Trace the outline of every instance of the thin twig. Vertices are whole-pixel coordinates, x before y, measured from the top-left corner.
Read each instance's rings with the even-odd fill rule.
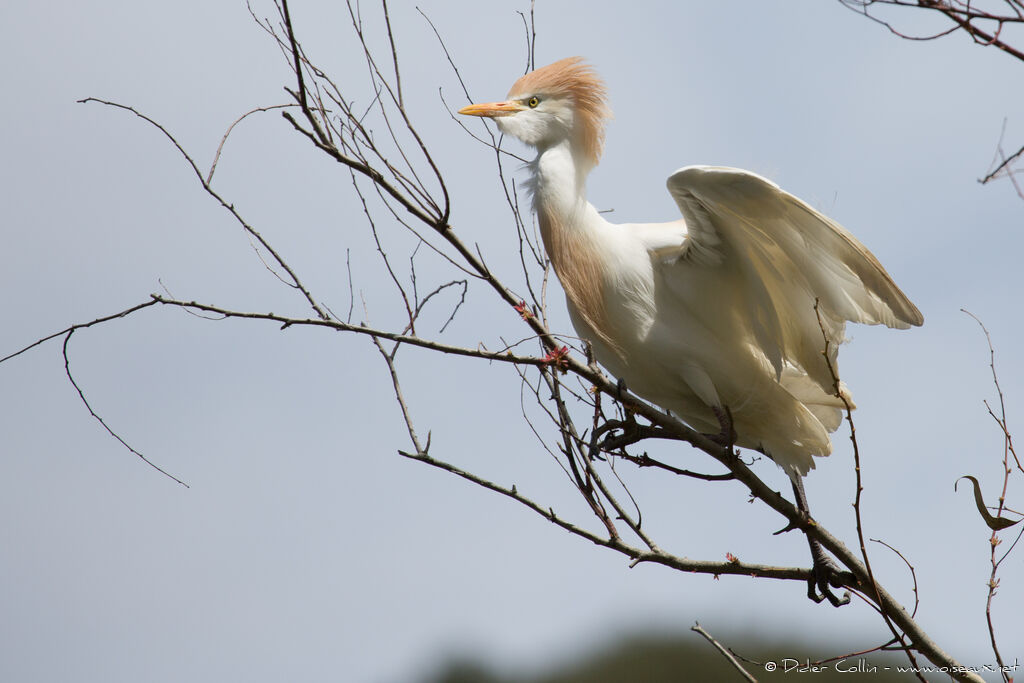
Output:
[[[208,173],[205,179],[207,185],[211,184],[213,177],[224,147],[228,139],[235,127],[252,114],[290,107],[297,106],[294,104],[279,104],[255,108],[238,117],[228,128],[221,140],[216,151]]]
[[[58,337],[66,336],[78,329],[83,329],[128,316],[140,310],[153,306],[159,302],[154,300],[150,300],[115,313],[97,318],[85,323],[77,323],[57,332],[40,338],[24,347],[1,358],[0,364],[23,354],[32,349]]]
[[[191,156],[171,133],[165,127],[146,115],[129,106],[96,98],[90,97],[77,102],[82,103],[94,102],[127,111],[142,119],[156,128],[167,138],[185,159],[199,180],[204,190],[208,194],[219,202],[222,207],[229,211],[242,228],[265,249],[288,275],[291,280],[290,286],[300,291],[311,307],[319,316],[326,319],[328,315],[322,308],[292,269],[275,249],[246,221],[242,217],[235,207],[214,190]]]
[[[75,330],[80,328],[72,327],[65,334],[62,349],[66,377],[76,391],[81,401],[93,418],[103,427],[106,432],[120,443],[130,452],[139,458],[150,467],[184,487],[189,488],[188,484],[161,468],[129,444],[107,424],[105,420],[92,408],[83,391],[72,374],[68,349],[71,338]]]
[[[750,683],[757,683],[757,679],[752,676],[740,663],[733,655],[730,650],[726,648],[697,623],[690,629],[703,637],[717,649],[737,671],[742,675],[744,679]]]
[[[883,540],[877,539],[868,539],[873,542],[881,544],[896,554],[906,565],[910,572],[913,583],[914,607],[911,613],[911,617],[915,617],[920,603],[919,596],[918,585],[915,568],[905,556],[900,551]]]
[[[449,354],[522,365],[546,366],[548,362],[542,358],[518,355],[510,352],[492,352],[485,350],[447,344],[419,337],[395,333],[359,324],[350,324],[332,317],[326,319],[291,317],[270,312],[249,312],[229,309],[219,306],[191,301],[179,300],[155,294],[150,294],[154,302],[184,309],[198,310],[219,314],[225,318],[260,320],[275,322],[283,329],[294,327],[319,327],[386,339],[400,343]]]
[[[1010,476],[1013,472],[1009,462],[1011,454],[1016,461],[1017,468],[1021,470],[1021,464],[1015,452],[1007,421],[1004,395],[1000,385],[995,363],[995,351],[989,331],[979,318],[965,309],[960,309],[976,321],[985,335],[989,353],[989,364],[993,382],[999,399],[1000,415],[996,415],[986,401],[985,404],[989,414],[997,423],[1003,433],[1002,487],[998,500],[995,519],[1001,518],[1005,505]],[[1000,565],[1010,551],[997,559],[997,548],[1003,541],[998,535],[1000,529],[993,526],[989,538],[991,570],[987,584],[986,619],[991,647],[1005,682],[1011,680],[998,647],[992,615],[992,603],[1000,582],[997,576]],[[976,499],[981,499],[980,485],[976,478],[967,476],[974,481]],[[983,506],[979,504],[979,511],[987,515]]]
[[[845,418],[849,425],[854,458],[855,480],[855,496],[853,505],[855,516],[855,526],[862,558],[865,567],[870,588],[874,590],[877,604],[882,605],[880,590],[872,569],[866,547],[864,530],[861,512],[861,503],[863,488],[861,462],[859,446],[856,436],[856,429],[852,416],[853,407],[843,390],[830,353],[832,342],[826,330],[822,317],[818,299],[815,299],[814,309],[825,346],[822,355],[833,382],[834,394],[844,404]],[[906,646],[905,635],[900,633],[887,610],[879,610],[884,621],[896,640]],[[914,670],[915,676],[923,683],[927,683],[919,670],[919,666],[912,652],[907,648],[906,654]]]

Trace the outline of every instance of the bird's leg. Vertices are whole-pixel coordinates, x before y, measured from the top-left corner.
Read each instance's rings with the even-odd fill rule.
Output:
[[[616,383],[617,393],[617,397],[620,402],[622,402],[628,390],[626,382],[623,378],[618,378]]]
[[[639,433],[639,426],[632,411],[626,406],[623,400],[627,392],[626,381],[620,377],[617,381],[617,398],[623,407],[625,420],[609,420],[595,430],[594,435],[595,441],[598,437],[615,430],[622,430],[622,436],[614,438],[616,445],[610,448],[619,447],[633,443],[643,438]],[[607,436],[602,443],[602,448],[609,448],[608,444],[614,437]],[[619,444],[620,440],[626,443]]]
[[[728,407],[718,406],[711,406],[712,410],[719,422],[721,431],[717,434],[703,434],[709,439],[732,452],[734,449],[736,434],[733,423],[731,412]]]
[[[811,553],[813,564],[812,575],[808,580],[808,597],[818,604],[827,598],[832,605],[838,607],[849,603],[851,598],[849,590],[845,592],[842,598],[838,597],[831,591],[830,586],[839,587],[854,580],[852,573],[840,569],[817,540],[811,534],[806,534]],[[799,511],[811,521],[807,499],[801,476],[797,475],[791,478],[794,493]],[[782,533],[797,527],[791,522],[788,526],[776,533]]]
[[[623,404],[623,399],[627,391],[626,383],[623,379],[618,378],[616,388],[616,398],[623,406],[625,420],[608,420],[594,431],[595,438],[605,433],[619,429],[628,430],[636,425],[635,417],[632,412]]]

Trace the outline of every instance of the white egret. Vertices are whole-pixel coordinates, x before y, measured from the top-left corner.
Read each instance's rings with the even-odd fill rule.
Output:
[[[823,351],[834,370],[847,321],[901,328],[922,324],[924,318],[871,253],[844,228],[768,180],[744,170],[692,165],[671,173],[666,184],[683,218],[655,224],[611,224],[585,199],[585,181],[601,155],[605,122],[610,115],[603,82],[581,58],[572,56],[519,77],[504,101],[466,106],[459,113],[495,119],[500,130],[537,149],[538,155],[529,165],[533,202],[546,252],[565,291],[571,320],[579,336],[591,342],[596,359],[634,392],[676,415],[694,428],[767,454],[791,475],[800,505],[805,507],[800,479],[814,466],[813,457],[831,453],[830,433],[840,426],[843,406]],[[826,560],[812,541],[816,569]],[[829,599],[827,575],[816,582]]]

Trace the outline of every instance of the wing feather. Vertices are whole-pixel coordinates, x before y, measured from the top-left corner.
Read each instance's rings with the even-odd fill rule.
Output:
[[[739,281],[740,301],[728,302],[743,308],[753,339],[781,376],[786,360],[800,366],[829,393],[833,393],[831,376],[821,354],[822,333],[815,307],[817,303],[834,362],[838,344],[843,341],[846,321],[903,328],[924,323],[921,313],[894,282],[873,254],[844,228],[768,180],[747,171],[722,167],[690,166],[670,175],[666,185],[685,218],[687,235],[679,252],[679,261],[701,266],[729,268]]]

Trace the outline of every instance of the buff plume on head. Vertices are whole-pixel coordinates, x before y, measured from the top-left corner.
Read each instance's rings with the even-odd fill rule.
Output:
[[[570,96],[575,104],[578,141],[581,148],[594,165],[598,163],[603,150],[606,120],[613,116],[607,102],[607,91],[604,82],[592,67],[582,57],[576,56],[563,59],[525,74],[514,83],[508,94],[508,99],[516,99],[536,94],[552,96]]]
[[[612,115],[607,103],[607,92],[603,81],[581,57],[569,57],[527,73],[516,81],[510,90],[506,101],[472,105],[462,109],[459,113],[494,118],[501,130],[541,150],[567,139],[571,141],[575,152],[591,166],[598,164],[603,148],[605,123]]]

